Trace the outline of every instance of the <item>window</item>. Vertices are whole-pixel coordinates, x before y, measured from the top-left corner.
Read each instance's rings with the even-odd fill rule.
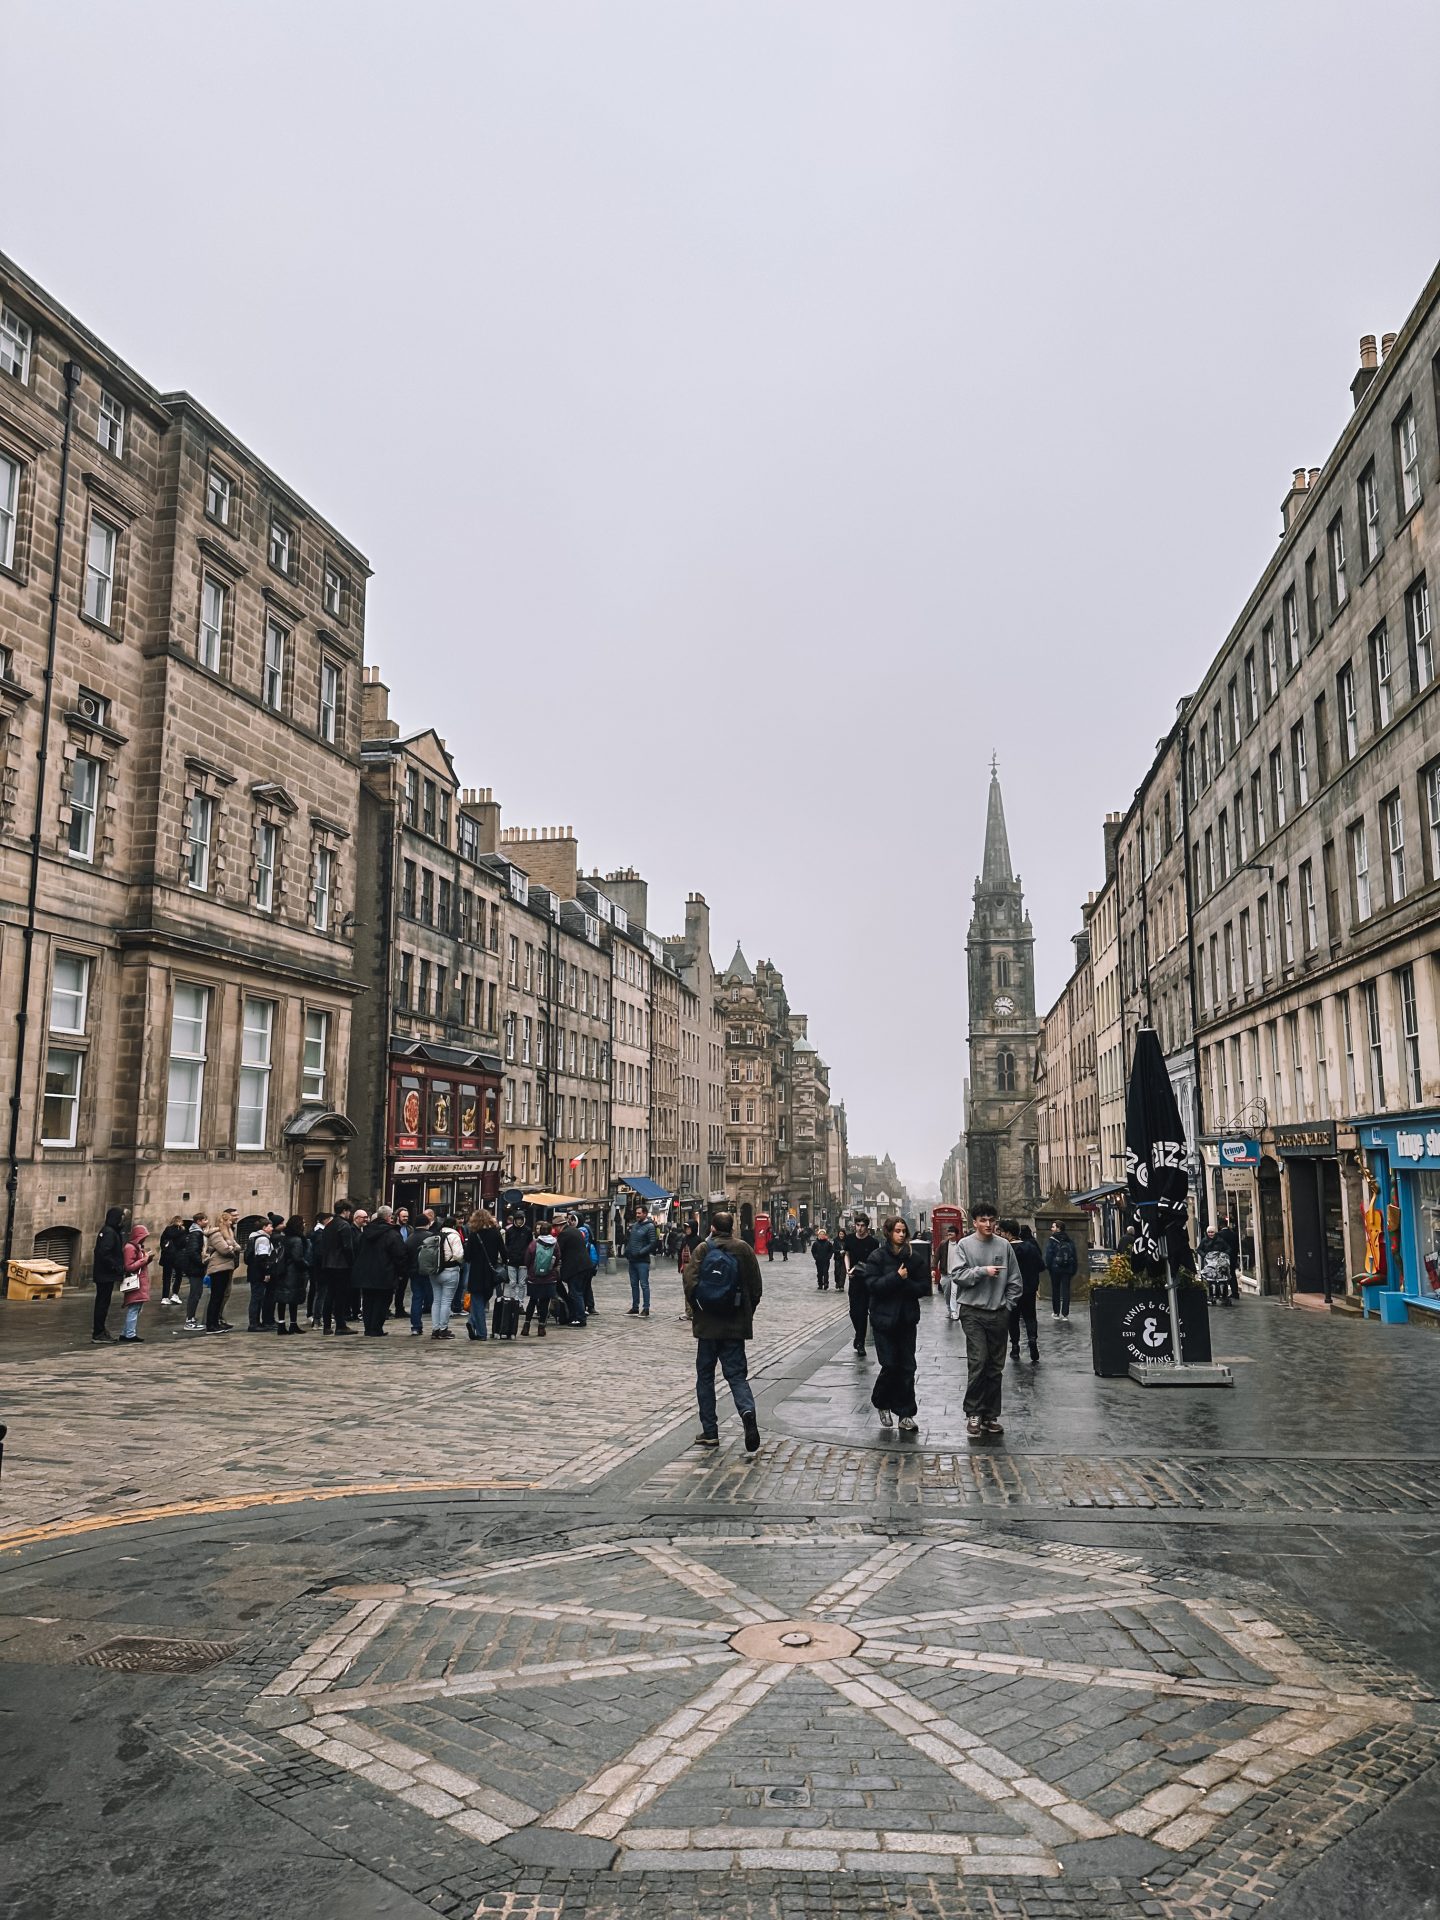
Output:
[[[1347,990],[1338,996],[1345,1067],[1345,1082],[1348,1111],[1353,1114],[1359,1108],[1359,1092],[1356,1063],[1354,1035],[1350,995]]]
[[[1435,679],[1435,652],[1427,578],[1423,573],[1406,594],[1406,620],[1413,684],[1417,694]]]
[[[1204,835],[1204,892],[1207,897],[1214,892],[1216,883],[1216,873],[1214,853],[1214,835],[1212,829],[1206,827]]]
[[[404,819],[406,824],[413,827],[417,821],[418,797],[418,775],[414,766],[407,766],[404,778]]]
[[[1202,790],[1209,786],[1210,776],[1209,723],[1202,723],[1199,736],[1200,758],[1200,781]]]
[[[1259,704],[1257,675],[1254,648],[1247,650],[1244,659],[1245,699],[1246,728],[1253,727],[1258,718]]]
[[[177,982],[174,987],[165,1130],[166,1148],[193,1149],[199,1144],[209,1005],[209,990],[199,986]]]
[[[1298,869],[1301,903],[1302,931],[1306,952],[1312,952],[1318,947],[1318,916],[1313,874],[1313,862],[1306,860]]]
[[[1379,496],[1373,460],[1363,472],[1358,483],[1358,497],[1363,563],[1367,568],[1377,560],[1381,549]]]
[[[324,568],[322,590],[322,603],[326,612],[336,619],[342,619],[344,615],[345,589],[344,577],[338,568],[328,561]]]
[[[1408,965],[1398,970],[1396,977],[1400,989],[1402,1046],[1407,1095],[1412,1105],[1419,1106],[1423,1096],[1419,1034],[1418,1007],[1413,965]]]
[[[472,816],[461,813],[458,822],[458,850],[462,858],[472,863],[479,862],[479,831],[478,824]]]
[[[20,468],[16,460],[0,452],[0,566],[11,567],[14,563],[19,493]]]
[[[416,890],[416,877],[417,871],[415,862],[407,859],[402,861],[401,912],[404,917],[414,919],[417,911]]]
[[[427,778],[422,781],[421,790],[421,830],[432,839],[436,836],[436,786],[434,781]]]
[[[1228,998],[1234,999],[1237,988],[1237,978],[1235,930],[1233,921],[1226,921],[1223,932],[1226,991]]]
[[[1277,908],[1279,927],[1281,965],[1286,968],[1292,966],[1294,961],[1294,937],[1292,899],[1289,878],[1285,877],[1277,883]]]
[[[115,565],[119,533],[113,525],[96,516],[91,521],[88,540],[84,606],[87,615],[101,626],[108,626],[112,618]]]
[[[441,876],[438,880],[437,888],[436,925],[445,933],[453,933],[453,895],[452,884],[448,878]]]
[[[1257,848],[1263,847],[1266,837],[1266,824],[1262,775],[1258,771],[1251,775],[1251,810],[1255,844]]]
[[[216,673],[221,670],[222,647],[227,591],[224,584],[207,574],[202,577],[199,636],[197,650],[197,657],[201,665]]]
[[[1326,839],[1322,846],[1322,861],[1327,913],[1327,932],[1332,951],[1338,946],[1341,936],[1341,916],[1339,891],[1336,872],[1335,845],[1333,839]]]
[[[1370,637],[1370,646],[1376,727],[1385,727],[1393,716],[1394,704],[1390,654],[1387,629],[1383,623]]]
[[[238,1086],[236,1143],[238,1149],[259,1150],[265,1147],[274,1011],[274,1002],[247,996],[243,1002],[241,1060]]]
[[[1266,621],[1262,630],[1262,649],[1264,661],[1265,683],[1267,700],[1273,700],[1279,691],[1279,673],[1274,621]]]
[[[86,861],[94,860],[96,847],[96,827],[100,790],[101,762],[89,756],[77,755],[72,764],[70,791],[70,816],[67,848],[71,857]]]
[[[1315,1004],[1310,1009],[1313,1060],[1315,1073],[1316,1111],[1319,1117],[1328,1117],[1330,1110],[1328,1067],[1328,1057],[1325,1037],[1322,1006]]]
[[[438,837],[447,848],[451,843],[451,796],[448,790],[442,788],[439,793],[439,828]]]
[[[301,1098],[306,1102],[323,1102],[326,1094],[330,1015],[327,1011],[311,1009],[305,1015],[303,1046]]]
[[[258,911],[269,913],[275,909],[275,883],[278,854],[279,829],[271,822],[261,822],[256,829],[256,862],[254,904]]]
[[[262,700],[264,705],[277,712],[283,709],[286,649],[288,637],[287,631],[272,619],[267,622],[264,646],[264,659],[262,675]]]
[[[277,517],[272,516],[270,524],[268,554],[270,567],[287,577],[292,572],[293,556],[293,532],[289,525]]]
[[[331,924],[334,865],[334,855],[331,849],[323,845],[316,848],[313,924],[317,932],[328,932]]]
[[[507,984],[514,989],[518,983],[519,949],[518,936],[510,935],[507,942]],[[559,963],[560,975],[560,996],[563,1000],[563,973],[564,961]]]
[[[222,471],[212,466],[207,470],[205,493],[205,511],[207,516],[222,526],[230,525],[233,497],[233,483]]]
[[[1003,1092],[1015,1091],[1016,1082],[1016,1062],[1014,1053],[1003,1048],[996,1056],[996,1068],[997,1090]]]
[[[1287,673],[1293,674],[1299,667],[1301,660],[1301,647],[1298,608],[1295,589],[1291,587],[1285,593],[1282,600],[1282,621],[1284,633],[1285,659]]]
[[[0,304],[0,370],[24,384],[28,379],[32,334],[30,326],[7,305]]]
[[[1432,880],[1440,879],[1440,761],[1426,770],[1423,779],[1426,816],[1428,821],[1431,876]]]
[[[80,1034],[85,1031],[88,1003],[90,964],[88,957],[65,952],[57,952],[54,959],[48,1025],[53,1033]]]
[[[1211,728],[1214,745],[1214,763],[1217,774],[1223,768],[1225,761],[1225,739],[1220,704],[1218,699],[1212,711]]]
[[[1271,751],[1269,758],[1270,784],[1275,826],[1277,833],[1284,827],[1287,817],[1285,774],[1283,755],[1278,747]]]
[[[1385,835],[1390,904],[1396,904],[1404,898],[1407,890],[1404,836],[1404,814],[1400,795],[1397,791],[1381,802],[1381,817]]]
[[[1304,573],[1306,604],[1307,633],[1310,644],[1314,645],[1319,638],[1320,630],[1316,553],[1312,550],[1306,559]]]
[[[408,1011],[412,1007],[413,991],[413,957],[408,951],[401,951],[399,958],[398,1001],[401,1008]]]
[[[47,1051],[41,1115],[41,1145],[73,1148],[78,1138],[78,1114],[83,1058],[82,1053],[69,1049],[50,1047]]]
[[[1413,406],[1407,404],[1400,416],[1395,429],[1396,457],[1399,474],[1399,496],[1402,515],[1408,514],[1418,503],[1421,496],[1418,436]]]
[[[340,697],[340,668],[329,659],[322,659],[320,667],[318,729],[321,740],[334,745],[336,740]]]
[[[1301,1043],[1299,1014],[1292,1013],[1285,1016],[1285,1020],[1292,1084],[1294,1095],[1294,1110],[1297,1117],[1303,1113],[1305,1106],[1305,1093],[1304,1070]]]
[[[1371,904],[1368,855],[1368,837],[1366,824],[1362,819],[1348,829],[1351,857],[1351,867],[1354,891],[1353,904],[1357,921],[1363,921],[1371,915]]]
[[[1254,976],[1254,955],[1250,909],[1243,909],[1239,919],[1239,941],[1242,985],[1247,989],[1251,986]]]
[[[208,887],[211,846],[214,818],[214,801],[210,796],[196,792],[191,798],[188,812],[187,829],[188,848],[187,883],[192,890],[206,891]]]
[[[1320,787],[1324,786],[1328,778],[1328,724],[1326,695],[1322,692],[1316,698],[1313,705],[1313,722],[1315,746],[1316,777]]]
[[[99,397],[99,407],[97,427],[97,443],[118,458],[123,457],[125,424],[125,409],[123,404],[102,388]]]
[[[1228,683],[1227,692],[1230,738],[1232,749],[1239,746],[1242,736],[1240,702],[1237,678],[1232,676]]]
[[[1342,763],[1348,764],[1358,753],[1358,708],[1353,668],[1348,663],[1337,672],[1337,697],[1341,719],[1340,736]]]
[[[1330,524],[1327,535],[1327,543],[1329,563],[1329,581],[1332,612],[1337,612],[1345,603],[1348,597],[1345,544],[1342,518],[1338,515]]]
[[[424,1016],[431,1012],[431,962],[422,956],[418,964],[418,978],[417,1011]]]
[[[1373,982],[1367,982],[1360,988],[1365,1012],[1370,1081],[1370,1101],[1376,1109],[1384,1108],[1385,1092],[1383,1057],[1383,1043],[1377,985]]]
[[[1290,742],[1295,801],[1296,807],[1302,807],[1310,800],[1308,762],[1304,723],[1301,719],[1291,729]]]

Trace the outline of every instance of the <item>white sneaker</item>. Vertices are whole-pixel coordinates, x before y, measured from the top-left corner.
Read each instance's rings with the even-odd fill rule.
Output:
[[[196,1320],[192,1319],[187,1319],[185,1323],[185,1330],[198,1330],[198,1324]]]
[[[899,1420],[899,1429],[903,1432],[912,1433],[918,1431],[918,1423],[916,1419],[909,1417],[904,1417]]]
[[[888,1429],[894,1427],[894,1414],[889,1408],[878,1408],[880,1422],[883,1427]]]

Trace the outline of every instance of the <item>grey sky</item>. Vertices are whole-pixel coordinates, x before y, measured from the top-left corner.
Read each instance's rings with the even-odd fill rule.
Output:
[[[1127,802],[1169,717],[1234,618],[1273,544],[1290,469],[1323,461],[1346,414],[1359,333],[1398,327],[1440,254],[1440,168],[1428,79],[1440,68],[1440,11],[1428,4],[969,4],[921,0],[524,0],[457,6],[10,2],[5,33],[7,190],[0,245],[157,384],[188,387],[367,550],[375,567],[368,635],[404,726],[439,722],[468,781],[494,786],[510,824],[575,823],[587,865],[634,864],[648,876],[657,930],[678,930],[687,888],[708,894],[721,964],[735,942],[778,961],[850,1108],[852,1144],[928,1181],[960,1128],[964,1043],[963,936],[981,848],[988,755],[998,748],[1012,843],[1036,929],[1042,1006],[1063,983],[1079,901],[1098,878],[1101,813]]]

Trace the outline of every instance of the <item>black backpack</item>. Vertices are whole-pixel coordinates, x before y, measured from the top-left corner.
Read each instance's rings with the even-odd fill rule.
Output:
[[[727,1317],[739,1313],[744,1301],[739,1262],[735,1254],[718,1245],[712,1244],[703,1257],[696,1280],[695,1305],[700,1311]]]

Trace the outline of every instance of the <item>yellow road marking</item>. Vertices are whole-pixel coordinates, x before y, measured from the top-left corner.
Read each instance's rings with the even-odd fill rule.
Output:
[[[536,1481],[471,1478],[460,1480],[436,1480],[395,1483],[354,1484],[337,1487],[272,1490],[180,1502],[44,1524],[0,1535],[0,1551],[9,1551],[40,1542],[174,1518],[240,1511],[254,1508],[373,1495],[392,1495],[408,1493],[537,1490],[543,1483]]]

